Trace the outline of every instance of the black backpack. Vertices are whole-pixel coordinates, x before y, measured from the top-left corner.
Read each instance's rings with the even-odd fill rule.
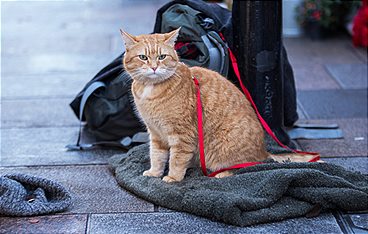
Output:
[[[144,125],[135,114],[133,100],[130,89],[132,81],[128,74],[124,72],[124,68],[122,64],[124,53],[103,69],[89,82],[70,104],[72,109],[81,123],[79,135],[76,145],[68,145],[68,149],[86,149],[98,145],[115,146],[126,149],[137,144],[148,141],[148,135],[143,133],[145,129]],[[209,4],[201,1],[185,0],[176,0],[165,5],[158,11],[155,24],[154,33],[165,33],[181,27],[175,48],[182,62],[190,66],[202,66],[216,71],[226,77],[229,70],[229,60],[227,46],[218,33],[222,32],[225,37],[229,37],[229,20],[232,13],[216,4]],[[85,120],[86,124],[82,132],[82,124]]]
[[[163,33],[167,33],[181,27],[180,32],[175,47],[181,61],[190,66],[198,66],[207,68],[218,72],[226,77],[228,73],[229,61],[229,57],[226,43],[221,38],[217,31],[218,30],[213,19],[199,11],[194,9],[187,5],[181,4],[173,4],[163,12],[160,23],[161,26],[158,32]]]

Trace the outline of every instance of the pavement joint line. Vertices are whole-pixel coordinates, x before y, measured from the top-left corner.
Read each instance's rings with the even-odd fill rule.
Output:
[[[344,90],[344,89],[341,83],[339,82],[341,81],[336,80],[335,77],[334,77],[326,66],[328,64],[325,64],[322,66],[324,70],[333,81],[339,88],[340,89]],[[317,88],[316,90],[318,90]],[[314,89],[313,91],[315,91]]]
[[[297,108],[299,107],[300,110],[305,117],[306,119],[307,120],[312,119],[310,117],[302,105],[299,99],[297,97]],[[298,93],[300,90],[295,91]]]
[[[91,221],[91,213],[89,213],[88,215],[87,213],[87,218],[85,228],[85,232],[86,234],[90,233]]]

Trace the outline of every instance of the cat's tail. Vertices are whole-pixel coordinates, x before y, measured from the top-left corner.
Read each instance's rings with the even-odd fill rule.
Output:
[[[280,163],[291,162],[325,162],[321,160],[320,159],[320,155],[316,153],[310,153],[312,154],[296,152],[297,153],[272,154],[267,152],[263,152],[266,154],[263,156],[267,156],[266,160],[271,159]],[[259,161],[255,162],[248,162],[234,165],[230,167],[226,167],[224,168],[211,173],[208,177],[212,177],[221,178],[233,175],[233,171],[240,168],[252,166],[259,164],[263,164],[265,162]]]
[[[306,154],[296,153],[286,153],[282,154],[269,154],[268,159],[272,159],[278,162],[325,162],[320,159],[319,155]]]

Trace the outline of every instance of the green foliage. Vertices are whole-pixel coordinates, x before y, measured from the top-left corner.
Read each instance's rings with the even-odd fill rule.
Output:
[[[304,0],[296,9],[296,16],[298,23],[302,26],[309,22],[315,22],[319,23],[322,27],[330,29],[335,29],[344,24],[346,16],[350,13],[352,9],[358,7],[362,2],[358,0],[354,1],[332,0]]]

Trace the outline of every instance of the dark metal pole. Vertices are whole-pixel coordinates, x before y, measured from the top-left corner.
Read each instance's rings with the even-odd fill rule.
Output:
[[[278,138],[286,145],[291,145],[291,141],[284,128],[283,82],[282,43],[282,0],[262,1],[256,1],[248,0],[242,1],[238,0],[234,0],[232,13],[234,42],[235,53],[237,57],[242,80],[249,90],[261,114]]]

